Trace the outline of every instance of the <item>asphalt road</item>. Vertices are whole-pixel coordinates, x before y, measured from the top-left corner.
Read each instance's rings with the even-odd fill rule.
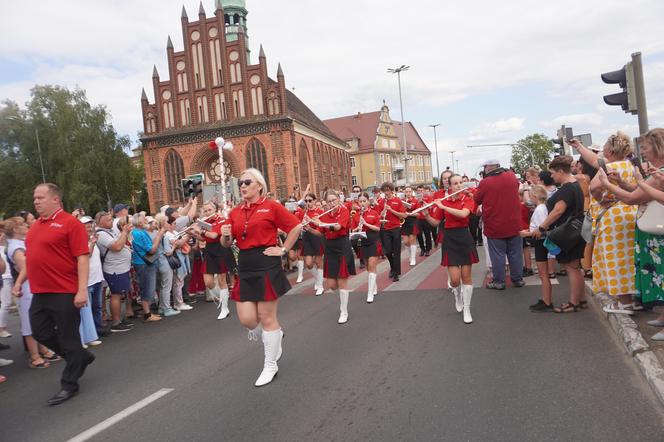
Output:
[[[383,291],[372,305],[365,304],[363,292],[351,294],[349,323],[338,326],[338,298],[330,293],[318,298],[304,293],[282,298],[279,317],[286,335],[279,373],[274,383],[260,389],[252,386],[262,367],[262,344],[250,342],[235,316],[217,322],[213,304],[196,303],[194,310],[155,324],[138,324],[133,331],[109,337],[94,351],[98,358],[81,381],[81,394],[63,405],[48,408],[44,401],[57,391],[61,363],[45,370],[28,370],[16,336],[8,340],[13,348],[0,356],[17,360],[14,365],[0,369],[10,379],[0,386],[0,441],[63,441],[74,437],[164,388],[173,390],[92,437],[93,441],[174,441],[178,440],[281,441],[418,440],[483,441],[664,441],[664,412],[599,315],[592,308],[572,315],[531,314],[526,307],[537,299],[537,285],[497,292],[476,288],[472,310],[475,323],[466,326],[454,309],[452,295],[441,290],[401,290],[411,282],[415,288],[423,276],[414,271],[400,281],[399,290]],[[564,301],[565,279],[555,289],[558,301]]]

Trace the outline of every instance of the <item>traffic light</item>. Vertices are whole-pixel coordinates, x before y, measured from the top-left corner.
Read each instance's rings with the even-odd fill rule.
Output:
[[[186,178],[181,180],[182,184],[182,189],[184,198],[186,199],[190,197],[193,193],[193,180],[188,178]]]
[[[602,74],[601,78],[604,83],[611,84],[617,84],[621,87],[623,91],[619,93],[610,94],[603,97],[605,103],[614,106],[620,106],[627,113],[637,114],[638,106],[637,107],[636,89],[634,73],[632,62],[628,62],[622,69]]]
[[[183,194],[185,199],[195,197],[203,192],[203,184],[204,174],[195,174],[187,177],[181,181]]]

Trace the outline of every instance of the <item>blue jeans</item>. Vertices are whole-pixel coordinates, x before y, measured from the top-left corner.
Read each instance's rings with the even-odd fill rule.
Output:
[[[495,238],[487,238],[489,254],[492,266],[493,281],[496,283],[505,283],[505,265],[506,257],[509,264],[510,272],[510,277],[513,283],[523,279],[523,253],[522,238],[518,235],[513,237],[497,239]]]
[[[88,293],[90,300],[90,305],[92,310],[92,314],[96,331],[99,336],[103,332],[102,311],[103,306],[102,291],[102,282],[99,282],[88,287]]]
[[[140,293],[141,301],[148,302],[150,303],[154,300],[156,287],[157,266],[156,263],[151,265],[141,264],[134,264],[134,266],[137,276]]]

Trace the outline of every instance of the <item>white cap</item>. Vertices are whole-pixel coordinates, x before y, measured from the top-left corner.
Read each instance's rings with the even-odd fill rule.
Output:
[[[149,223],[155,222],[154,217],[150,216],[146,216],[146,221]]]
[[[84,216],[79,219],[79,220],[81,223],[86,224],[92,222],[94,222],[94,219],[89,216]]]
[[[495,159],[487,159],[489,160],[485,160],[483,164],[483,167],[494,165],[500,165],[500,161]]]

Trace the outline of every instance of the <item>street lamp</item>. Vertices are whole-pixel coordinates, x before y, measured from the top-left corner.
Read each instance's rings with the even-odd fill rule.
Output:
[[[393,74],[396,73],[398,78],[399,95],[400,105],[400,109],[402,124],[403,147],[404,155],[404,169],[405,183],[407,186],[409,182],[408,173],[408,154],[406,140],[405,122],[404,118],[403,109],[402,93],[400,76],[401,72],[404,72],[410,69],[410,66],[402,65],[394,69],[390,68],[386,71]]]
[[[441,125],[439,124],[431,124],[433,125],[429,125],[429,127],[432,127],[434,131],[435,152],[436,156],[437,175],[438,179],[440,176],[439,163],[438,159],[437,146],[437,139],[436,128]]]
[[[40,163],[42,178],[42,182],[46,184],[46,179],[43,162],[40,144],[40,141],[37,128],[35,126],[35,133],[36,141],[38,149],[38,154]],[[17,116],[8,116],[4,118],[7,120],[14,121],[21,123],[24,121],[20,120]]]

